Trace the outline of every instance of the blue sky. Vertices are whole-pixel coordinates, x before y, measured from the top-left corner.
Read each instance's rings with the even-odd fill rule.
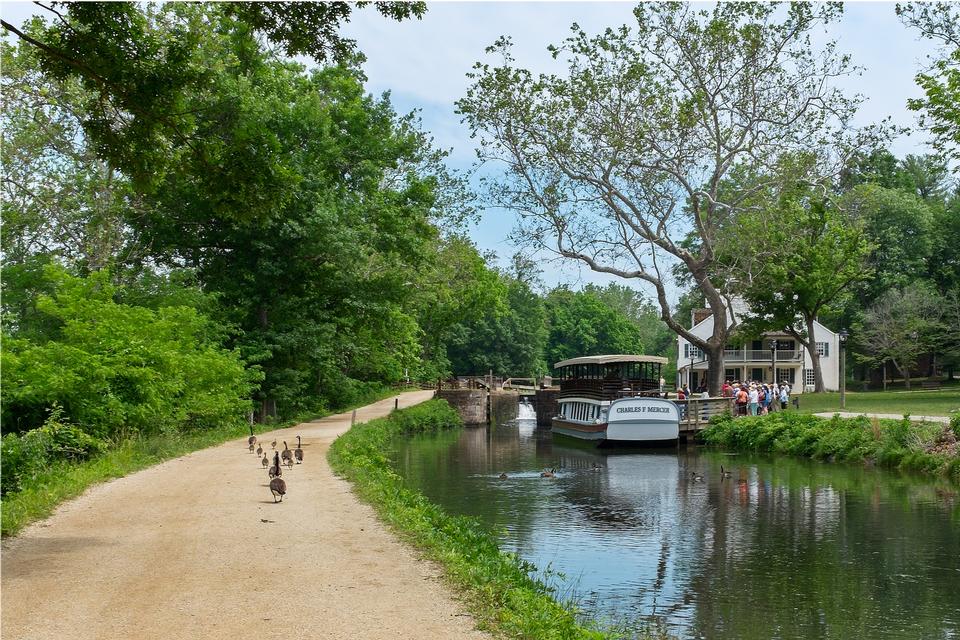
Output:
[[[591,33],[632,21],[632,2],[431,2],[422,20],[398,22],[385,19],[370,8],[356,11],[342,33],[355,39],[367,58],[364,69],[368,78],[368,90],[378,94],[388,90],[398,111],[420,110],[424,128],[432,134],[438,147],[452,149],[451,167],[468,168],[475,158],[468,129],[460,123],[454,104],[468,89],[466,74],[475,62],[485,59],[484,49],[502,35],[511,35],[518,64],[536,71],[562,71],[546,52],[546,45],[562,41],[574,21]],[[854,63],[865,68],[862,75],[844,79],[842,85],[849,94],[860,93],[866,97],[856,124],[869,124],[890,116],[893,123],[910,127],[916,123],[915,115],[906,109],[907,98],[921,96],[913,78],[934,48],[900,23],[895,14],[893,2],[846,2],[843,19],[832,26],[829,35],[838,41],[841,51],[851,55]],[[482,250],[492,250],[505,260],[516,250],[507,239],[515,221],[509,212],[487,211],[469,234]],[[604,282],[609,280],[572,265],[565,267],[544,265],[546,284]],[[896,139],[891,149],[897,155],[928,152],[925,138],[916,134]],[[32,4],[1,2],[0,11],[10,22],[19,22],[36,9]]]
[[[475,157],[467,128],[460,123],[454,104],[467,90],[467,74],[474,63],[485,58],[484,50],[500,35],[512,36],[517,63],[535,71],[561,70],[546,52],[546,45],[562,41],[574,21],[591,33],[632,21],[633,2],[431,2],[422,21],[390,22],[369,11],[358,11],[343,33],[355,39],[368,60],[364,66],[371,92],[390,91],[395,105],[401,112],[419,108],[425,129],[432,133],[438,146],[453,149],[450,165],[460,168],[468,167]],[[832,26],[828,35],[837,40],[841,51],[851,55],[854,63],[864,68],[862,74],[844,79],[841,86],[850,94],[860,93],[866,97],[856,124],[865,125],[890,117],[894,124],[909,126],[916,124],[915,115],[906,109],[906,99],[922,95],[913,78],[934,48],[900,23],[891,2],[847,2],[842,20]],[[481,223],[471,230],[471,236],[481,249],[494,251],[504,259],[516,251],[507,238],[515,223],[510,212],[490,210],[484,213]],[[610,281],[573,265],[562,267],[544,266],[547,284],[598,282]],[[925,136],[916,134],[895,139],[891,150],[897,155],[928,152]]]

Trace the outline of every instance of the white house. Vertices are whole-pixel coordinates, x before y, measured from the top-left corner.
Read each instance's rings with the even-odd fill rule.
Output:
[[[766,332],[760,340],[752,340],[741,346],[728,345],[724,352],[724,376],[725,380],[788,381],[794,393],[814,390],[814,374],[810,357],[805,348],[793,337],[784,331]],[[825,388],[830,391],[839,389],[840,352],[838,335],[815,320],[814,332]],[[706,377],[707,361],[702,351],[678,335],[678,361],[677,366],[678,386],[683,383],[689,384],[691,389],[697,389]],[[710,309],[697,309],[692,312],[690,332],[706,340],[713,334],[714,318]],[[777,349],[771,348],[775,340]]]

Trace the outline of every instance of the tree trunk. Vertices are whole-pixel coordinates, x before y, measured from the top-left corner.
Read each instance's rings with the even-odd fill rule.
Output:
[[[891,359],[891,361],[904,378],[905,384],[905,389],[910,391],[910,374],[909,367],[901,367],[895,359]]]
[[[704,353],[708,360],[707,378],[708,392],[711,397],[719,397],[722,392],[722,388],[724,372],[724,365],[723,352],[725,347],[725,343],[721,342],[718,346],[714,346],[709,349],[705,349]]]
[[[811,363],[814,371],[814,391],[820,393],[825,391],[825,386],[823,380],[822,369],[819,355],[817,352],[817,345],[814,333],[814,317],[805,317],[805,321],[807,330],[807,340],[806,347],[811,359]]]

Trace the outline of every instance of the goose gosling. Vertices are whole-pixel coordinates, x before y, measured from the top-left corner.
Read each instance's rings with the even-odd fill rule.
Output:
[[[294,455],[298,464],[301,464],[303,461],[303,452],[301,446],[301,436],[299,435],[297,436],[298,440],[297,447],[294,451]]]
[[[276,504],[278,495],[281,503],[286,491],[286,484],[284,480],[278,476],[270,480],[270,489]]]

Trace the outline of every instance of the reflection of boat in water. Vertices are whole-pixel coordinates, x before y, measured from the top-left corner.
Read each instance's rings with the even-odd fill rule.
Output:
[[[558,415],[552,419],[552,433],[600,444],[671,444],[677,442],[679,435],[679,411],[674,403],[659,398],[661,366],[667,363],[666,358],[640,355],[605,355],[573,358],[554,364],[561,389],[558,399]]]

